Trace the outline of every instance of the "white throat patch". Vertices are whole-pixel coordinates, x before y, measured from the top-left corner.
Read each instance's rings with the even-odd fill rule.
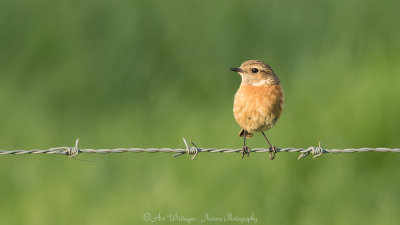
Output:
[[[261,86],[265,84],[267,84],[267,80],[262,80],[256,83],[250,84],[253,86]]]

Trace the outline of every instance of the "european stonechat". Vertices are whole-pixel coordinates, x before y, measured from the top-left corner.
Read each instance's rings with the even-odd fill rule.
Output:
[[[241,84],[235,95],[234,100],[233,112],[235,119],[241,128],[242,128],[239,133],[239,137],[244,137],[242,155],[242,159],[245,155],[249,156],[251,150],[246,145],[246,137],[252,137],[254,132],[261,132],[263,135],[269,146],[269,158],[273,160],[277,151],[276,147],[271,144],[264,132],[274,126],[279,118],[283,108],[284,96],[284,92],[279,79],[272,69],[270,65],[258,60],[249,60],[244,62],[243,62],[239,68],[230,68],[231,71],[238,72],[242,78]]]

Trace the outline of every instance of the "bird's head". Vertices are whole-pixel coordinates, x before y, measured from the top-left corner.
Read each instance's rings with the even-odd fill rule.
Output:
[[[261,61],[257,60],[250,60],[243,62],[239,68],[230,68],[231,72],[232,71],[238,72],[241,75],[242,79],[242,83],[249,85],[256,86],[260,86],[265,84],[272,85],[276,85],[280,84],[280,81],[272,69],[269,65]]]

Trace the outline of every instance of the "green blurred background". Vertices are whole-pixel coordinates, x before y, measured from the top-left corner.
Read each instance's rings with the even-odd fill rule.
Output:
[[[0,1],[0,149],[45,149],[58,146],[72,146],[76,137],[80,137],[80,148],[147,147],[183,147],[182,137],[193,140],[199,147],[240,148],[242,141],[236,136],[239,130],[232,114],[233,96],[240,83],[240,77],[227,69],[249,59],[259,59],[271,64],[281,80],[285,91],[285,109],[277,126],[267,132],[272,142],[279,147],[300,147],[316,146],[321,139],[323,148],[366,147],[400,147],[400,93],[400,18],[398,1],[358,1],[354,0],[322,1],[127,1],[47,1]],[[398,224],[400,217],[400,155],[392,153],[327,154],[317,159],[308,158],[298,161],[296,153],[280,153],[274,161],[268,160],[268,154],[254,154],[242,160],[239,154],[201,154],[193,162],[187,155],[171,159],[172,154],[125,154],[92,155],[80,154],[77,160],[58,155],[0,156],[0,224],[153,224],[142,219],[145,213],[166,215],[171,212],[186,217],[204,218],[207,213],[215,217],[223,217],[228,213],[241,217],[249,217],[253,212],[259,224]],[[248,142],[250,147],[267,147],[261,135],[257,135]]]

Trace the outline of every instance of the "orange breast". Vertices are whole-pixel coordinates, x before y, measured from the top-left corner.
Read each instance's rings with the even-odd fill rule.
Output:
[[[233,110],[235,118],[240,127],[251,133],[255,132],[264,131],[275,125],[280,116],[283,106],[284,95],[282,87],[279,85],[270,85],[266,84],[261,86],[254,86],[242,84],[235,95]]]

